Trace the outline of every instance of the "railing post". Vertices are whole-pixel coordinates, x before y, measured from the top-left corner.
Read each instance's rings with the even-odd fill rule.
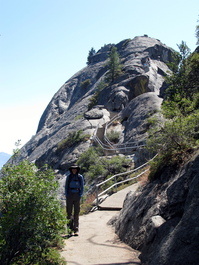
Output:
[[[96,203],[97,209],[99,204],[98,195],[98,186],[96,186]]]
[[[116,189],[116,193],[117,191],[117,182],[116,175],[114,178],[116,186],[115,185]]]

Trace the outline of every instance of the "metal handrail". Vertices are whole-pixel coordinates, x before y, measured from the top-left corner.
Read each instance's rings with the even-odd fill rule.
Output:
[[[109,122],[105,123],[104,139],[107,144],[103,143],[99,138],[97,135],[97,132],[99,128],[99,122],[93,134],[92,140],[96,141],[101,147],[104,150],[120,151],[132,149],[135,149],[146,146],[141,142],[129,142],[117,144],[112,143],[107,137],[106,135],[107,127],[111,125],[113,121],[121,117],[121,116],[120,112],[113,117],[112,118]],[[131,146],[128,146],[129,145]]]
[[[113,122],[114,121],[118,118],[122,117],[121,116],[121,114],[117,114],[113,117],[112,118],[109,122],[108,121],[105,125],[104,139],[108,144],[112,145],[116,145],[115,144],[111,143],[109,139],[107,138],[106,133],[107,129]]]
[[[104,150],[117,151],[129,149],[136,149],[140,147],[144,147],[146,145],[138,145],[140,144],[129,146],[120,147],[116,147],[113,145],[105,144],[100,140],[98,136],[93,136],[92,139],[98,143],[101,147]]]
[[[144,147],[145,145],[145,144],[138,142],[139,141],[129,142],[130,141],[123,143],[115,144],[111,142],[110,141],[107,137],[106,134],[108,128],[113,122],[114,121],[119,118],[121,118],[121,113],[116,114],[113,118],[112,116],[112,119],[110,121],[105,124],[104,141],[105,139],[106,143],[112,147],[116,147],[117,150],[134,149],[140,147]],[[126,145],[131,145],[129,146]]]
[[[113,188],[115,186],[128,181],[135,179],[139,177],[148,171],[150,169],[147,169],[142,172],[138,175],[134,177],[118,182],[116,180],[118,176],[128,175],[134,173],[144,167],[148,165],[158,154],[156,154],[153,158],[148,161],[135,169],[114,175],[103,181],[98,184],[96,184],[96,205],[98,208],[99,202],[99,196],[103,195],[105,193],[109,190]],[[99,188],[99,187],[112,179],[115,178],[115,183],[105,190],[98,194]]]
[[[98,208],[99,202],[99,197],[101,196],[109,190],[113,188],[115,186],[120,184],[121,183],[116,181],[116,180],[118,176],[128,175],[133,173],[139,170],[143,167],[147,165],[148,163],[148,162],[139,167],[133,170],[117,174],[113,176],[112,176],[106,180],[96,185],[96,205]],[[105,190],[103,191],[99,194],[98,195],[99,187],[112,179],[114,178],[115,179],[115,183],[111,186]],[[136,178],[137,178],[143,174],[144,174],[145,171],[142,172],[142,173],[135,177],[128,179],[128,181],[133,179]],[[127,181],[126,179],[124,182]]]
[[[101,196],[108,191],[114,187],[126,182],[130,181],[134,179],[136,179],[141,176],[149,170],[149,168],[145,170],[138,175],[134,177],[130,178],[127,179],[122,181],[118,182],[115,183],[105,190],[99,194],[98,193],[98,189],[96,193],[97,194],[98,194],[96,197],[96,205],[98,208],[99,202],[99,197]]]
[[[110,180],[116,177],[126,175],[131,174],[139,170],[143,167],[147,165],[148,163],[149,165],[150,160],[140,166],[132,170],[120,173],[117,174],[112,176],[105,180],[97,184],[96,183],[96,187],[98,187],[104,184]]]
[[[118,185],[137,178],[144,174],[145,172],[149,170],[150,169],[147,169],[142,172],[135,177],[134,177],[118,182],[116,180],[118,176],[128,175],[133,173],[139,170],[145,166],[149,164],[149,162],[155,158],[157,156],[155,155],[154,157],[147,162],[135,169],[125,172],[117,174],[112,176],[106,180],[96,185],[96,204],[98,208],[99,202],[99,196],[103,195],[105,193],[109,190]],[[117,114],[108,122],[105,125],[104,140],[105,140],[107,144],[105,144],[101,141],[97,135],[97,131],[99,127],[99,123],[94,132],[93,139],[95,141],[104,149],[102,150],[108,150],[117,151],[125,149],[136,149],[140,147],[144,147],[145,146],[144,144],[140,144],[139,146],[139,142],[131,142],[135,145],[127,146],[125,146],[131,143],[127,142],[123,144],[112,144],[106,136],[106,132],[108,125],[109,127],[111,123],[119,117],[121,117],[121,114]],[[98,194],[99,187],[114,178],[115,178],[115,183],[105,190]],[[125,147],[118,147],[119,145],[122,146],[122,145]]]
[[[120,150],[135,149],[140,148],[145,146],[144,144],[140,144],[138,143],[134,145],[130,146],[119,147],[117,146],[108,144],[108,143],[106,144],[101,141],[98,136],[93,136],[92,139],[98,143],[104,151],[105,150],[120,151]]]
[[[112,151],[116,150],[118,149],[112,148],[111,147],[111,146],[105,144],[98,138],[100,137],[95,136],[94,135],[92,139],[98,143],[101,147],[103,150],[114,150]]]

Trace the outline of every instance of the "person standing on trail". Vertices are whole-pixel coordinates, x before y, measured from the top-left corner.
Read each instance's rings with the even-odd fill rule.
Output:
[[[83,177],[80,173],[79,175],[80,167],[76,165],[74,165],[69,168],[70,174],[67,176],[65,184],[66,207],[67,214],[67,218],[69,221],[69,227],[71,231],[71,232],[78,233],[79,229],[79,222],[80,202],[80,198],[82,197],[84,190],[84,181]],[[73,211],[74,209],[74,213],[73,215]]]

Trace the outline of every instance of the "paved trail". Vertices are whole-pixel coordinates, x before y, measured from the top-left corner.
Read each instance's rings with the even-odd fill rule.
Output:
[[[96,211],[80,217],[80,229],[79,236],[73,236],[65,240],[65,246],[61,254],[65,259],[67,261],[67,265],[136,265],[140,264],[139,256],[139,252],[131,248],[125,244],[121,242],[115,233],[113,227],[107,224],[110,219],[118,213],[117,211]]]
[[[119,212],[113,209],[121,209],[125,198],[127,193],[130,191],[133,193],[139,188],[140,183],[136,183],[114,194],[108,198],[100,205],[104,210],[90,213],[86,215],[80,216],[80,229],[79,236],[73,236],[65,240],[65,246],[61,254],[65,259],[67,261],[67,265],[137,265],[141,263],[138,257],[140,253],[138,251],[134,250],[127,245],[121,242],[115,233],[113,227],[107,224],[109,220]],[[106,208],[112,209],[110,212],[104,209],[108,209]]]

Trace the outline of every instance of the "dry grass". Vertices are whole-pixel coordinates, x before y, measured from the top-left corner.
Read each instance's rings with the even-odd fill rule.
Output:
[[[87,214],[88,214],[93,207],[93,201],[95,200],[96,196],[95,194],[90,194],[92,195],[88,195],[81,205],[80,210],[80,215]]]
[[[150,170],[148,171],[141,176],[138,181],[139,181],[139,182],[141,186],[145,186],[148,182],[148,177],[150,173]]]

